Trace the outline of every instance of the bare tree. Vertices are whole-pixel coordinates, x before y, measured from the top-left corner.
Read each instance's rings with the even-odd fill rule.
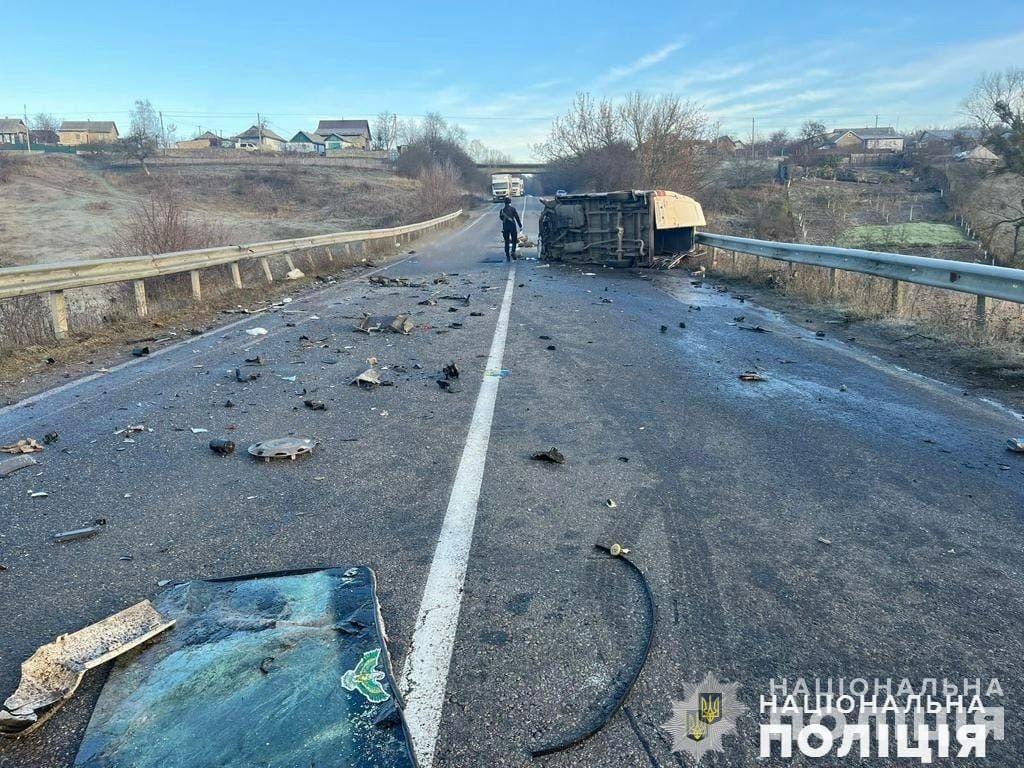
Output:
[[[1019,114],[1024,113],[1024,67],[1011,67],[1002,71],[985,73],[980,77],[974,88],[962,103],[963,111],[984,134],[988,134],[1005,125],[1004,119],[997,112],[996,105],[1002,103],[1012,112]]]
[[[622,131],[618,113],[611,101],[605,98],[596,103],[588,92],[578,92],[572,104],[566,114],[554,120],[547,140],[536,147],[537,152],[548,161],[566,160],[615,143],[622,140]]]
[[[806,145],[819,144],[828,134],[826,126],[821,121],[813,120],[808,120],[803,123],[800,130],[799,137]]]
[[[384,111],[377,115],[373,124],[373,148],[379,150],[390,150],[397,141],[398,128],[397,127],[397,115]]]
[[[61,121],[50,113],[36,113],[30,121],[30,129],[38,131],[51,131],[55,132],[60,128]]]
[[[778,155],[783,154],[789,141],[789,135],[785,129],[781,129],[773,132],[770,136],[768,141],[769,147],[772,153]]]
[[[441,162],[432,162],[421,169],[418,176],[420,205],[424,216],[435,217],[450,213],[458,208],[462,191],[462,176],[457,167],[449,158]]]
[[[637,171],[637,183],[644,188],[660,187],[693,190],[700,186],[710,158],[706,143],[710,138],[707,116],[701,107],[690,101],[684,101],[673,95],[651,97],[634,91],[617,109],[618,122],[625,140],[633,149]]]
[[[221,224],[198,220],[188,213],[179,195],[172,189],[165,189],[137,204],[122,227],[113,231],[109,253],[113,257],[139,256],[211,247],[226,244],[231,239],[227,229]]]
[[[138,161],[146,174],[151,175],[145,161],[156,153],[162,141],[162,134],[159,116],[148,99],[135,101],[133,109],[129,111],[130,125],[130,134],[118,140],[117,147],[125,157]]]

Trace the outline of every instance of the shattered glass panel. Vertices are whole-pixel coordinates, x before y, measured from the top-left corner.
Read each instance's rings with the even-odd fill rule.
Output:
[[[374,577],[370,568],[359,567],[214,581],[192,581],[173,586],[152,602],[163,616],[177,621],[174,630],[146,649],[123,656],[104,687],[74,764],[91,768],[187,768],[201,765],[246,768],[254,766],[336,766],[401,768],[416,765],[401,714],[376,601]]]

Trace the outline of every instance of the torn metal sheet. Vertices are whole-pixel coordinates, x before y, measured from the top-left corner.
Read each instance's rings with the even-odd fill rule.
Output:
[[[415,323],[411,320],[407,314],[399,314],[390,322],[389,327],[391,331],[405,335],[408,335],[415,327]]]
[[[44,450],[43,446],[33,438],[23,438],[10,445],[0,446],[0,452],[4,452],[14,454],[25,454]]]
[[[73,633],[62,635],[52,642],[41,647],[21,665],[21,679],[17,690],[5,701],[0,713],[0,735],[12,737],[28,733],[47,720],[76,689],[87,671],[125,652],[173,626],[174,620],[162,616],[149,601],[144,601]]]
[[[374,332],[378,332],[382,330],[380,322],[375,322],[371,315],[364,313],[355,327],[355,330],[361,331],[368,334]]]
[[[377,387],[381,384],[380,373],[372,367],[362,372],[351,381],[349,385],[357,386],[368,389]]]
[[[393,675],[377,599],[374,573],[364,566],[180,583],[170,587],[153,601],[162,613],[178,622],[175,630],[156,644],[115,666],[99,698],[74,764],[78,768],[163,768],[281,766],[319,766],[323,768],[413,768],[416,763],[401,713],[402,702]]]
[[[26,454],[22,454],[8,459],[0,460],[0,477],[7,477],[15,472],[33,465],[38,465],[39,462],[32,456]]]

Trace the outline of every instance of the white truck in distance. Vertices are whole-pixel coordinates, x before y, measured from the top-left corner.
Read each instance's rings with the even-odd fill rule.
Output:
[[[491,179],[491,186],[493,202],[501,202],[506,198],[511,196],[512,178],[511,174],[492,174]]]
[[[510,185],[512,197],[520,197],[524,195],[524,178],[512,176]]]

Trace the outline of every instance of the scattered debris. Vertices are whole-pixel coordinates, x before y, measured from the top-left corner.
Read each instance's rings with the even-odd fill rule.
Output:
[[[536,452],[531,457],[532,460],[543,461],[558,464],[564,464],[566,460],[563,454],[555,447],[552,447],[546,451]]]
[[[1019,437],[1017,438],[1010,438],[1007,442],[1007,449],[1014,452],[1024,453],[1024,437]]]
[[[767,333],[772,332],[759,325],[751,326],[743,326],[738,326],[739,330],[749,331],[759,333]]]
[[[498,377],[503,378],[509,376],[509,370],[503,368],[501,369],[488,369],[485,373],[486,376],[491,377]]]
[[[191,427],[190,430],[192,434],[208,433],[210,431],[206,428],[201,428]]]
[[[455,362],[453,362],[443,367],[442,371],[446,379],[458,379],[460,376],[460,371]]]
[[[456,295],[447,295],[438,297],[442,300],[456,301],[461,302],[465,307],[470,305],[471,294],[468,294],[464,296]]]
[[[739,323],[743,323],[745,320],[745,315],[741,315],[733,318],[734,322]]]
[[[49,445],[54,443],[59,440],[59,433],[55,431],[51,431],[44,435],[43,440],[44,444]]]
[[[48,493],[44,491],[32,491],[30,490],[28,494],[30,498],[48,498]]]
[[[280,379],[287,382],[293,383],[297,381],[297,375],[292,375],[290,376],[279,376]]]
[[[605,505],[609,508],[617,508],[618,504],[617,503],[614,499],[610,498],[608,498],[605,503]]]
[[[746,371],[738,375],[741,381],[758,382],[766,381],[765,377],[755,371]]]
[[[437,302],[434,298],[428,298],[424,300],[417,303],[422,306],[436,306]]]
[[[686,326],[685,322],[680,321],[677,326],[681,329],[685,329],[687,327]]]
[[[556,346],[554,345],[548,345],[546,348],[547,351],[554,351],[556,350]]]
[[[234,372],[236,381],[240,383],[245,383],[257,380],[262,375],[258,372],[247,372],[243,374],[240,369],[236,368]]]
[[[135,347],[131,352],[132,357],[142,357],[150,355],[150,349],[147,345],[142,347]]]
[[[326,411],[327,407],[324,402],[310,399],[304,401],[304,406],[311,410],[318,411]]]
[[[848,391],[847,385],[844,384],[840,385],[839,390],[840,392],[844,392]]]
[[[262,366],[265,364],[260,355],[258,355],[252,358],[248,358],[244,361],[247,365],[258,366]]]
[[[453,329],[461,329],[463,326],[463,324],[459,322],[453,322],[449,324],[448,328]]]
[[[295,280],[300,279],[305,277],[305,275],[302,271],[297,268],[288,271],[285,276],[287,280]]]
[[[358,386],[364,389],[373,389],[381,384],[379,372],[373,368],[369,368],[358,375],[350,383],[349,385]]]
[[[818,542],[825,545],[831,545],[832,541],[829,539],[822,537],[818,537]]]
[[[446,379],[441,379],[437,380],[438,386],[443,390],[452,393],[456,391],[452,389],[453,381]]]
[[[660,327],[660,331],[662,334],[667,333],[668,327],[667,325],[661,325]]]
[[[547,335],[540,335],[538,338],[541,340],[551,340],[552,337],[551,337]]]
[[[390,322],[389,327],[392,332],[400,333],[404,335],[408,335],[414,329],[415,325],[407,314],[399,314]]]
[[[260,327],[255,327],[250,329],[246,329],[245,332],[248,335],[255,337],[266,335],[268,332],[266,328]]]
[[[826,335],[824,331],[817,331],[815,335],[818,338],[824,338]]]
[[[23,454],[18,456],[0,461],[0,478],[7,477],[15,472],[37,464],[39,463],[33,456]]]
[[[61,532],[54,534],[52,538],[55,543],[62,543],[92,537],[100,531],[100,526],[93,525],[85,527]]]
[[[209,448],[215,453],[223,455],[229,455],[235,452],[235,443],[231,440],[219,438],[214,438],[209,443]]]
[[[138,424],[129,424],[127,427],[117,430],[113,433],[115,436],[123,434],[128,434],[145,432],[146,428],[144,423],[140,423]]]
[[[378,358],[374,356],[370,356],[366,360],[367,365],[374,366],[378,365]]]
[[[433,278],[433,282],[435,285],[440,284],[448,284],[449,280],[448,275],[443,272],[440,276]]]
[[[471,318],[472,317],[483,317],[485,313],[477,311],[474,311],[470,313]]]
[[[299,456],[311,453],[316,444],[312,439],[287,437],[268,440],[250,445],[247,452],[255,458],[262,458],[266,461],[276,458],[280,459],[287,458],[293,460]]]
[[[17,690],[5,701],[0,713],[0,736],[18,736],[30,732],[48,719],[76,690],[86,671],[120,655],[173,626],[174,621],[168,621],[155,610],[149,601],[144,601],[73,633],[60,635],[56,640],[37,649],[34,654],[21,664],[21,678]]]
[[[14,443],[6,446],[0,446],[0,452],[4,452],[12,454],[25,454],[44,450],[43,446],[38,443],[34,438],[22,438]]]

